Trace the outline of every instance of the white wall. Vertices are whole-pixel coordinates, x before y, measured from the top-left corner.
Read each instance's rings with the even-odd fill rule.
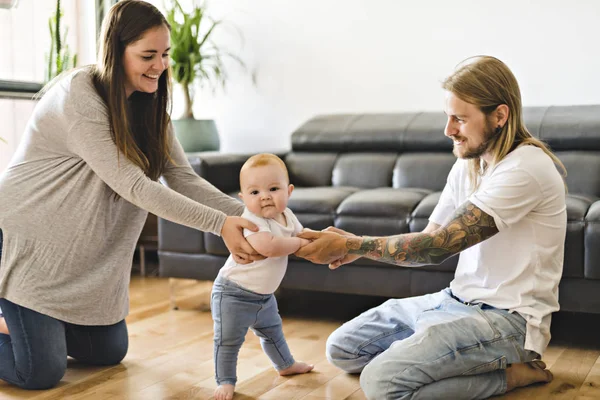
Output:
[[[442,110],[444,97],[439,84],[461,59],[478,54],[494,55],[507,63],[519,80],[525,105],[600,104],[600,54],[598,43],[600,36],[600,2],[595,0],[505,0],[501,2],[474,0],[420,0],[223,0],[210,2],[212,14],[233,21],[246,38],[241,56],[256,70],[257,86],[252,87],[249,77],[236,68],[231,70],[232,78],[226,94],[214,96],[202,94],[195,105],[195,117],[214,117],[221,132],[222,151],[246,152],[289,148],[289,134],[308,118],[320,113]]]
[[[226,94],[199,93],[195,106],[196,118],[215,118],[221,134],[222,150],[229,152],[251,152],[288,149],[290,133],[307,119],[319,113],[442,110],[444,97],[439,84],[460,60],[476,54],[489,54],[499,57],[509,65],[520,81],[525,105],[600,104],[600,53],[598,49],[600,0],[507,0],[500,2],[473,0],[284,0],[220,0],[209,2],[214,17],[224,17],[235,24],[244,36],[245,46],[233,45],[256,73],[257,86],[252,86],[250,76],[234,66],[230,70],[231,78]],[[43,54],[47,46],[46,20],[51,11],[53,1],[21,0],[18,9],[10,11],[0,10],[0,76],[16,79],[40,79],[43,74]],[[8,136],[9,147],[0,142],[0,172],[4,167],[26,120],[23,116],[14,117],[13,112],[27,113],[27,107],[11,101],[0,101],[1,136]],[[82,32],[69,10],[67,23],[87,45],[75,44],[82,53],[91,47],[89,33]],[[86,0],[63,0],[64,5],[82,15],[90,15],[90,9],[82,6]],[[181,94],[176,92],[174,115],[181,113]],[[227,42],[238,43],[230,30],[223,38]],[[161,6],[163,0],[150,0],[154,5]],[[93,52],[86,51],[87,63]],[[85,26],[93,26],[93,21],[86,21]],[[16,56],[16,48],[25,51]]]

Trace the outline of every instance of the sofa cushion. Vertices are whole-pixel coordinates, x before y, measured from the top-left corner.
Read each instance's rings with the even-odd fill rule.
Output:
[[[374,216],[391,217],[401,217],[406,219],[419,203],[432,192],[425,189],[397,189],[388,187],[368,190],[362,190],[352,194],[342,201],[336,211],[339,216],[361,216],[367,218]]]
[[[590,206],[585,217],[585,255],[584,272],[585,278],[600,279],[600,200],[597,200]]]
[[[450,155],[453,147],[452,141],[444,135],[444,129],[447,122],[447,116],[442,112],[422,112],[415,115],[407,128],[402,134],[402,143],[401,152],[421,152],[444,151]]]
[[[566,196],[567,218],[567,226],[564,257],[563,274],[564,277],[584,277],[584,252],[585,254],[584,244],[585,216],[595,199],[586,196],[569,194]]]
[[[402,142],[402,134],[417,114],[411,113],[391,114],[346,114],[317,116],[311,119],[297,129],[292,135],[292,151],[334,151],[338,152],[359,151],[395,151],[401,148]]]
[[[211,233],[204,232],[204,241],[206,252],[207,254],[218,255],[228,257],[230,253],[224,243],[222,238]]]
[[[293,192],[287,206],[297,214],[324,214],[333,215],[341,202],[350,195],[360,189],[350,187],[314,187],[310,188],[296,188]]]
[[[422,188],[434,191],[441,191],[445,186],[449,172],[456,161],[456,158],[451,152],[445,153],[406,153],[399,156],[394,167],[393,172],[392,186],[395,188]]]
[[[397,157],[397,153],[351,153],[341,155],[337,160],[333,169],[332,182],[334,186],[348,186],[364,188],[391,187],[393,170]]]
[[[439,192],[431,193],[424,198],[413,211],[411,217],[409,224],[410,232],[419,232],[423,231],[429,222],[429,218],[437,204],[441,195],[441,191]]]
[[[429,190],[421,189],[404,189],[380,188],[376,189],[359,191],[349,196],[337,207],[337,216],[335,220],[335,226],[358,235],[381,236],[408,233],[408,223],[413,210],[421,200],[429,194]]]
[[[600,196],[600,152],[580,151],[571,151],[567,152],[555,152],[556,155],[563,163],[568,172],[566,179],[569,193],[583,194],[596,196]]]
[[[326,228],[334,225],[334,216],[331,214],[325,214],[303,213],[294,213],[304,228],[308,228],[314,230],[322,230]]]
[[[308,152],[298,153],[291,152],[285,157],[285,161],[288,171],[291,183],[298,187],[308,187],[331,186],[332,180],[332,175],[333,167],[337,157],[337,153],[312,153]]]
[[[547,107],[541,123],[540,134],[540,138],[549,144],[554,151],[573,150],[600,150],[600,139],[599,130],[600,124],[599,105],[579,105],[577,106],[555,106]]]

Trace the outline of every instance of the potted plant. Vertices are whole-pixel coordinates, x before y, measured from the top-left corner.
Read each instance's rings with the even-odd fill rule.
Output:
[[[66,40],[68,32],[68,27],[65,26],[63,32],[61,32],[61,23],[62,11],[60,3],[60,0],[56,0],[56,11],[48,20],[51,39],[51,45],[49,53],[46,56],[47,65],[45,78],[47,83],[63,72],[76,66],[77,60],[77,54],[71,55]]]
[[[176,135],[186,152],[213,150],[219,150],[219,136],[214,120],[196,120],[193,115],[194,87],[197,83],[201,87],[210,87],[213,91],[220,87],[224,89],[227,77],[224,65],[224,59],[230,59],[245,67],[240,58],[223,48],[216,45],[212,40],[215,32],[224,22],[220,20],[215,20],[207,15],[205,4],[200,4],[195,0],[193,1],[191,10],[184,10],[178,0],[172,0],[166,10],[166,17],[171,27],[171,48],[170,53],[173,79],[182,87],[184,98],[184,111],[182,117],[178,120],[173,120]]]

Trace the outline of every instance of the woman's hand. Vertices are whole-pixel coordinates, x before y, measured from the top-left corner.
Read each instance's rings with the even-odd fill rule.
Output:
[[[234,216],[227,216],[221,231],[221,235],[234,260],[240,264],[247,264],[257,260],[263,260],[265,257],[256,252],[243,235],[243,229],[248,229],[255,232],[258,231],[258,227],[253,223],[243,218]]]
[[[314,231],[306,229],[301,232],[298,237],[312,241],[310,243],[300,248],[294,255],[304,258],[316,264],[329,264],[344,258],[348,253],[348,249],[346,245],[347,238],[333,231]]]

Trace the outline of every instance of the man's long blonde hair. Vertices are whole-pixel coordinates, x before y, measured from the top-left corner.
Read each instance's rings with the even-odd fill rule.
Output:
[[[523,120],[520,88],[516,79],[510,70],[502,61],[490,56],[475,56],[467,59],[460,63],[456,71],[444,80],[442,87],[455,95],[460,99],[476,106],[488,117],[496,110],[498,106],[504,104],[508,106],[509,112],[507,121],[499,133],[493,135],[489,142],[487,150],[492,156],[492,164],[488,165],[479,158],[469,159],[469,178],[474,192],[480,184],[480,179],[487,169],[501,161],[504,157],[518,146],[527,145],[533,145],[543,150],[553,161],[561,171],[564,179],[567,173],[565,167],[544,142],[532,136],[525,126]]]

